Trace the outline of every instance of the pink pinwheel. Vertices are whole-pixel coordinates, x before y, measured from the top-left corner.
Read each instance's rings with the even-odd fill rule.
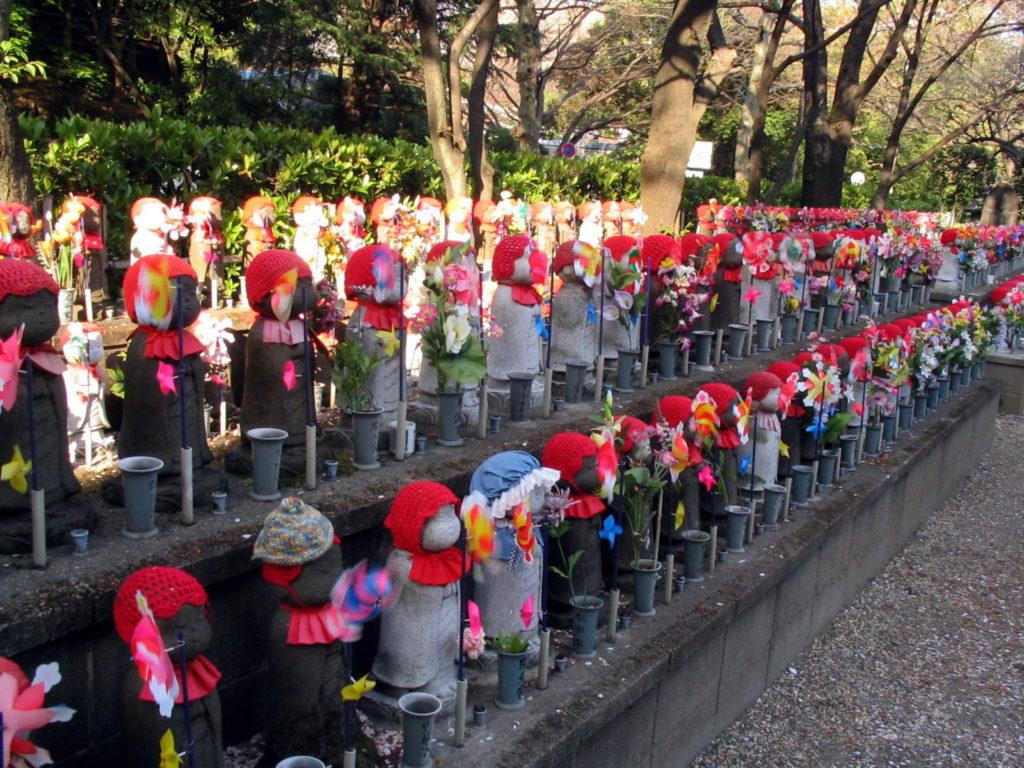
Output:
[[[792,372],[783,383],[778,399],[778,406],[779,412],[784,414],[787,412],[793,397],[797,390],[797,384],[800,377],[798,372]]]
[[[792,295],[795,286],[794,281],[787,279],[779,280],[778,287],[780,294],[788,296]]]
[[[286,391],[292,391],[297,385],[297,378],[294,361],[288,359],[283,366],[282,378]]]
[[[698,474],[698,481],[705,486],[706,491],[710,492],[717,483],[717,480],[709,466],[705,465]]]
[[[62,705],[44,708],[44,695],[61,680],[57,663],[39,666],[32,684],[19,691],[19,680],[9,672],[0,673],[0,715],[2,719],[2,752],[0,765],[13,768],[32,768],[52,764],[49,753],[31,742],[28,737],[30,733],[52,722],[65,722],[71,719],[75,711]]]
[[[133,631],[130,644],[132,655],[141,678],[158,705],[161,716],[170,718],[176,697],[180,694],[179,683],[173,665],[154,617],[146,599],[142,592],[138,591],[136,595],[137,607],[141,617]]]
[[[544,252],[536,248],[532,241],[530,241],[529,249],[530,247],[529,261],[531,280],[532,284],[542,284],[547,274],[548,266],[548,260]]]
[[[391,249],[384,247],[379,247],[374,250],[372,261],[372,270],[376,283],[374,292],[384,296],[392,292],[396,284],[397,277]]]
[[[531,627],[535,612],[534,608],[535,604],[535,599],[534,594],[531,593],[523,602],[520,609],[520,616],[525,630],[529,630]]]
[[[762,291],[756,289],[751,285],[743,295],[743,300],[751,303],[752,304],[756,302],[763,295]]]
[[[590,436],[598,447],[596,457],[596,469],[598,477],[601,482],[603,491],[602,497],[608,504],[613,500],[615,484],[618,476],[618,458],[614,443],[614,435],[609,430],[605,430],[594,434]]]
[[[478,606],[473,600],[467,600],[467,613],[470,625],[463,630],[463,651],[470,660],[477,660],[485,648],[485,637]]]
[[[16,402],[18,387],[18,375],[23,358],[21,351],[21,342],[24,326],[17,328],[7,339],[0,342],[0,412],[11,410]]]
[[[379,615],[380,610],[392,602],[393,586],[387,570],[380,567],[369,567],[364,560],[353,567],[346,570],[331,591],[331,600],[338,612],[344,628],[340,637],[343,641],[352,642],[360,638],[363,625]]]
[[[168,363],[161,361],[157,365],[156,378],[162,395],[177,394],[177,388],[175,378],[176,376],[174,367]]]
[[[871,375],[870,355],[867,348],[863,348],[856,353],[851,364],[851,376],[854,381],[863,382],[867,381]]]

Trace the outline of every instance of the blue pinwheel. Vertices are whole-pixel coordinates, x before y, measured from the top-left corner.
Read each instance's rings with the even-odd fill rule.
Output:
[[[623,533],[623,528],[615,520],[614,515],[609,515],[604,519],[601,531],[598,533],[599,537],[608,541],[609,549],[614,548],[616,538]]]

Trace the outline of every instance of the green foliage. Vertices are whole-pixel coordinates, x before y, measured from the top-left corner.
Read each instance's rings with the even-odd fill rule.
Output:
[[[842,435],[852,418],[852,412],[837,412],[830,416],[827,423],[827,428],[822,436],[822,440],[826,447],[834,448],[838,444],[840,436]]]
[[[571,529],[568,520],[563,520],[557,525],[551,527],[549,531],[549,537],[555,540],[561,558],[566,565],[565,571],[554,565],[549,565],[549,570],[564,579],[568,581],[573,600],[577,597],[574,586],[573,575],[576,566],[583,554],[583,549],[575,551],[567,557],[562,544],[562,537]]]
[[[529,646],[529,640],[521,635],[523,634],[516,631],[497,635],[491,642],[492,647],[499,653],[518,654],[525,652]]]
[[[332,378],[348,410],[352,412],[368,412],[373,410],[375,406],[368,387],[369,377],[383,360],[382,355],[372,356],[366,352],[356,339],[347,339],[336,347],[333,359]]]

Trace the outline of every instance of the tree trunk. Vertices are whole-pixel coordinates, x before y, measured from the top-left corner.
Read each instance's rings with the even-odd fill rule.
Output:
[[[667,228],[675,228],[685,182],[686,163],[696,135],[697,121],[694,117],[694,99],[703,51],[702,42],[708,32],[717,7],[717,0],[676,0],[660,56],[660,63],[655,79],[648,143],[641,159],[640,178],[640,204],[649,218],[645,226],[645,232],[657,232]]]
[[[748,83],[744,100],[740,107],[734,158],[734,179],[739,182],[748,181],[748,162],[750,158],[752,139],[754,132],[755,113],[764,109],[758,100],[760,85],[766,66],[767,54],[775,17],[772,13],[766,11],[762,13],[759,25],[759,35],[752,53],[752,61]]]
[[[520,126],[516,129],[519,149],[526,152],[537,152],[540,135],[541,106],[539,102],[539,83],[541,60],[541,39],[538,16],[534,0],[516,0],[518,18],[517,25],[517,68],[516,73],[519,89],[519,99],[518,114]]]
[[[487,80],[498,26],[499,4],[494,3],[478,28],[468,101],[468,133],[467,140],[471,171],[472,195],[476,200],[493,199],[493,182],[494,170],[488,159],[486,143],[485,106]]]
[[[823,183],[830,149],[829,128],[827,117],[828,98],[827,91],[827,50],[823,45],[813,54],[803,58],[803,110],[805,117],[805,136],[803,178],[801,204],[807,206],[828,205],[827,201],[832,185]],[[803,0],[803,8],[805,28],[805,48],[811,48],[824,39],[824,28],[818,0]]]
[[[11,90],[5,80],[0,80],[0,201],[18,201],[30,206],[34,204],[36,195],[32,174],[18,120],[18,115]],[[9,23],[12,0],[0,0],[0,41],[6,41],[9,36]]]

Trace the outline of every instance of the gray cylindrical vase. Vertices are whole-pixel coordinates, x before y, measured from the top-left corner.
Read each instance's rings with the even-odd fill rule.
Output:
[[[397,702],[402,714],[402,768],[424,768],[431,763],[429,748],[434,720],[441,710],[442,706],[441,700],[432,694],[421,692],[413,692],[402,695]]]
[[[524,686],[525,663],[528,652],[516,653],[508,653],[500,651],[497,653],[498,659],[498,688],[495,703],[498,708],[508,710],[518,710],[525,706],[526,700],[522,693]]]
[[[583,398],[585,375],[590,366],[589,362],[583,361],[566,361],[565,397],[564,398],[566,403],[577,403],[581,402]]]
[[[657,347],[659,355],[658,375],[661,379],[668,380],[672,380],[676,378],[676,374],[677,356],[679,347],[678,343],[666,342],[658,342]]]
[[[856,462],[856,449],[858,441],[858,434],[845,434],[840,436],[839,440],[841,464],[842,468],[848,471],[854,470]]]
[[[945,402],[948,398],[949,394],[949,376],[941,376],[938,380],[938,402],[941,403]]]
[[[750,507],[731,505],[725,508],[728,523],[727,534],[727,551],[731,553],[740,553],[745,552],[744,545],[748,523],[748,519],[752,513]]]
[[[931,382],[927,388],[927,412],[930,413],[936,410],[939,404],[939,386],[937,382]]]
[[[792,503],[798,505],[806,503],[810,495],[813,467],[808,465],[793,465],[791,468],[792,475],[791,496]]]
[[[960,370],[953,370],[949,373],[948,386],[949,395],[955,395],[959,394],[961,387],[961,381],[962,379]]]
[[[650,616],[655,615],[654,600],[657,577],[661,564],[651,559],[643,559],[632,562],[634,585],[634,614],[641,616]]]
[[[523,422],[529,420],[531,408],[532,387],[535,376],[530,373],[509,373],[510,392],[509,407],[509,421],[514,422]]]
[[[911,303],[917,306],[921,306],[922,302],[924,289],[923,285],[913,285],[911,288]]]
[[[786,493],[786,486],[778,484],[766,484],[763,489],[764,495],[764,504],[762,512],[762,522],[767,530],[776,530],[779,526],[779,520]]]
[[[72,554],[78,556],[83,556],[88,554],[89,531],[86,529],[76,529],[68,531],[73,545],[73,550]]]
[[[710,538],[708,533],[697,530],[686,530],[680,535],[684,541],[684,574],[687,582],[698,582],[703,581],[705,554]]]
[[[783,315],[780,319],[780,334],[782,343],[792,343],[796,342],[798,315]]]
[[[595,653],[595,646],[599,615],[600,611],[604,604],[603,600],[596,597],[583,595],[572,598],[570,602],[573,608],[573,654],[583,658],[592,657]]]
[[[308,756],[293,756],[284,759],[277,763],[275,768],[326,768],[325,764],[320,760],[314,757]]]
[[[835,330],[838,326],[838,322],[841,311],[840,305],[836,305],[826,304],[823,309],[824,315],[822,325],[823,329]]]
[[[982,376],[983,366],[983,362],[978,362],[972,363],[971,370],[971,377],[972,381],[979,380]]]
[[[633,391],[632,383],[634,366],[639,355],[639,350],[625,349],[618,349],[618,362],[616,368],[614,391],[625,393],[629,393]]]
[[[865,429],[864,453],[869,456],[875,456],[879,455],[881,451],[882,435],[883,428],[881,423],[868,423]]]
[[[727,353],[730,359],[737,359],[742,358],[748,329],[747,326],[742,324],[733,323],[728,325],[729,333]]]
[[[818,316],[821,310],[817,308],[808,307],[804,309],[803,322],[801,330],[801,334],[806,336],[817,330]]]
[[[250,496],[259,501],[272,501],[282,498],[278,488],[282,447],[289,434],[284,429],[264,428],[252,428],[245,433],[250,442],[253,462],[252,476],[253,480]]]
[[[439,401],[438,416],[439,435],[437,441],[439,445],[449,447],[457,447],[464,444],[464,440],[459,437],[459,423],[462,411],[463,394],[459,392],[439,392],[437,396]]]
[[[774,320],[768,319],[759,319],[755,321],[756,323],[756,335],[755,340],[758,351],[769,351],[771,348],[771,337],[774,326]]]
[[[902,403],[898,405],[898,425],[900,430],[904,430],[910,428],[913,422],[913,415],[914,405],[911,403]]]
[[[378,456],[378,447],[380,424],[380,419],[383,409],[378,409],[374,411],[352,413],[353,422],[354,466],[361,470],[372,470],[380,467]],[[395,437],[402,440],[406,439],[404,435]]]
[[[694,356],[697,370],[709,371],[714,369],[711,363],[712,345],[715,332],[703,330],[693,331],[695,346]]]
[[[927,392],[919,392],[914,394],[913,403],[913,419],[918,420],[925,418],[927,411],[927,407],[928,397]]]
[[[891,443],[895,440],[897,415],[894,413],[892,414],[885,414],[881,416],[882,430],[882,440],[886,443]]]
[[[125,503],[126,525],[122,532],[125,537],[136,539],[145,539],[156,535],[158,530],[154,523],[156,495],[158,475],[164,464],[162,460],[152,457],[139,456],[125,458],[118,461],[117,465],[121,472]]]
[[[818,459],[818,486],[822,488],[827,488],[832,485],[836,467],[839,456],[837,451],[822,451]]]

